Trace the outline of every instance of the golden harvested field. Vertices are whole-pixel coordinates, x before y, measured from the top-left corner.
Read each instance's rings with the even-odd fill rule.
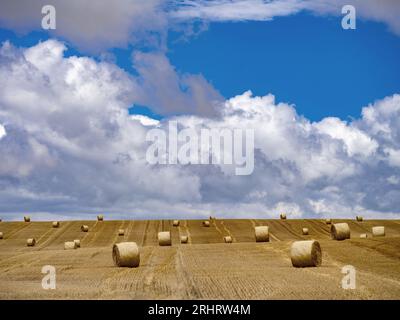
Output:
[[[52,228],[52,222],[0,222],[0,230],[5,236],[0,242],[0,299],[400,299],[400,221],[386,220],[368,220],[361,222],[346,220],[334,220],[334,222],[347,222],[351,229],[351,240],[335,241],[330,239],[329,226],[322,220],[219,220],[212,221],[210,228],[202,227],[201,220],[181,220],[179,227],[172,227],[172,220],[124,221],[61,221],[60,228]],[[315,268],[292,268],[290,257],[290,246],[293,241],[303,239],[319,239],[323,254],[322,266]],[[114,266],[111,253],[113,243],[134,240],[141,248],[141,261],[139,268],[118,268]],[[45,264],[56,267],[56,290],[43,290],[41,283],[44,276],[40,271]],[[344,276],[340,271],[344,265],[353,265],[356,270],[356,289],[343,290],[341,283]],[[253,227],[258,225],[268,225],[270,229],[270,243],[255,243]],[[171,230],[172,246],[158,247],[157,232]],[[371,226],[385,225],[386,237],[371,238]],[[76,250],[64,250],[64,242],[81,239],[81,248]],[[36,247],[26,247],[26,238],[36,237]],[[188,234],[189,244],[179,244],[179,236]],[[222,238],[227,235],[233,236],[233,244],[225,244]],[[89,225],[89,232],[85,233],[80,231],[81,224]],[[309,228],[309,235],[302,236],[302,227]],[[125,236],[118,236],[118,229],[125,229]],[[360,233],[367,233],[369,238],[359,239]]]

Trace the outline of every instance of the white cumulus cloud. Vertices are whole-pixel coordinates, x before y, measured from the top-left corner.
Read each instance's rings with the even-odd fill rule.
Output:
[[[285,211],[292,217],[335,215],[348,217],[360,212],[366,216],[399,217],[400,200],[398,156],[400,152],[400,95],[391,96],[365,107],[360,118],[349,122],[334,118],[326,118],[314,123],[298,114],[293,106],[276,102],[273,94],[257,97],[249,91],[220,103],[218,117],[209,117],[200,113],[173,116],[181,128],[213,128],[242,129],[253,128],[255,132],[255,163],[253,175],[236,177],[230,165],[149,165],[145,158],[148,145],[145,138],[148,131],[154,127],[167,129],[169,117],[159,121],[143,116],[131,116],[127,109],[142,99],[148,85],[155,91],[161,85],[154,79],[146,80],[145,71],[134,78],[111,63],[99,62],[87,57],[67,57],[63,56],[64,44],[53,39],[25,49],[16,48],[6,42],[0,50],[0,124],[6,124],[7,132],[0,141],[0,211],[5,218],[12,218],[21,212],[30,212],[40,217],[75,217],[79,211],[83,216],[101,211],[117,217],[198,217],[212,214],[231,217],[261,217],[276,216],[279,211]],[[177,91],[176,101],[171,96],[169,104],[178,103],[187,96]],[[214,100],[204,99],[208,109]],[[180,78],[170,74],[179,82]]]

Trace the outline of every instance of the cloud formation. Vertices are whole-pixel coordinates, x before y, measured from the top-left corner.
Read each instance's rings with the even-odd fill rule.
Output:
[[[41,23],[43,16],[41,12],[43,5],[53,5],[56,9],[57,29],[51,31],[51,35],[67,40],[81,49],[90,52],[97,52],[114,47],[123,47],[130,43],[136,43],[145,41],[158,47],[163,43],[167,26],[167,19],[163,8],[164,0],[120,0],[113,2],[105,0],[2,0],[0,6],[0,27],[5,27],[22,33],[41,29]]]
[[[307,11],[318,15],[323,14],[328,15],[341,16],[341,10],[344,5],[353,5],[357,11],[357,17],[373,21],[385,23],[391,31],[400,36],[400,22],[398,18],[400,14],[400,2],[396,0],[383,0],[379,1],[373,0],[210,0],[185,0],[177,2],[180,4],[170,11],[170,16],[181,21],[197,19],[209,21],[216,21],[220,22],[231,21],[268,21],[278,17],[293,15],[303,11]]]
[[[365,107],[360,118],[349,122],[334,118],[325,118],[318,122],[312,122],[297,114],[293,106],[276,102],[272,94],[256,98],[249,91],[220,103],[220,117],[212,118],[200,115],[182,115],[173,117],[182,128],[243,128],[255,128],[255,169],[251,176],[234,176],[234,168],[228,165],[148,165],[145,156],[148,144],[145,140],[146,132],[153,127],[168,128],[168,118],[159,122],[148,118],[129,115],[128,108],[142,98],[143,88],[137,78],[132,77],[111,63],[98,62],[86,57],[63,57],[64,44],[53,39],[26,49],[15,48],[9,43],[3,44],[0,51],[0,122],[7,134],[0,139],[0,211],[3,217],[13,219],[27,211],[47,219],[52,216],[71,218],[84,217],[101,211],[117,217],[198,217],[213,214],[230,217],[261,217],[276,216],[279,211],[286,211],[292,217],[319,217],[333,214],[348,217],[361,212],[364,216],[399,217],[400,203],[400,95],[396,94]]]
[[[67,41],[84,52],[95,53],[103,52],[110,48],[125,47],[129,44],[144,44],[165,52],[167,35],[170,29],[185,31],[189,35],[193,30],[181,26],[199,19],[205,23],[215,21],[219,22],[240,21],[268,21],[278,17],[293,15],[305,11],[320,15],[328,15],[341,16],[341,7],[349,3],[356,7],[358,18],[385,23],[394,34],[400,35],[400,2],[396,0],[245,0],[185,0],[181,1],[171,0],[121,0],[113,2],[106,0],[2,0],[0,4],[0,27],[7,28],[23,34],[35,30],[41,30],[41,22],[43,17],[41,10],[44,5],[52,5],[56,7],[57,29],[50,31],[50,36],[55,36]]]

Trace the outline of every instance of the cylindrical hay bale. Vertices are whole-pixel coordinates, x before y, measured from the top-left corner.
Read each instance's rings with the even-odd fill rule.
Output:
[[[224,242],[227,243],[232,243],[233,241],[232,237],[230,236],[225,236],[224,238]]]
[[[115,244],[114,243],[112,255],[113,259],[115,265],[119,267],[138,267],[140,263],[140,255],[139,248],[135,242],[123,242]]]
[[[367,234],[366,233],[360,234],[359,238],[360,237],[361,238],[367,238]]]
[[[30,216],[24,216],[24,222],[30,222],[31,220]]]
[[[180,237],[180,241],[183,245],[184,244],[188,243],[188,236],[186,235],[184,235]]]
[[[180,225],[180,221],[178,220],[174,220],[173,222],[173,226],[176,227],[178,227]]]
[[[269,227],[267,226],[256,226],[255,229],[255,236],[256,242],[268,242],[269,240]]]
[[[53,221],[55,222],[52,222],[52,227],[54,228],[58,228],[60,225],[61,224],[57,221]]]
[[[335,240],[341,240],[350,239],[350,229],[347,223],[336,223],[331,226],[331,238]]]
[[[87,225],[82,225],[81,227],[81,231],[84,232],[88,232],[89,228]]]
[[[372,234],[374,237],[381,236],[385,236],[385,227],[383,226],[374,226],[376,227],[372,227]]]
[[[331,224],[332,222],[333,221],[329,218],[328,217],[325,221],[326,224]]]
[[[286,218],[286,214],[282,213],[280,215],[280,219],[285,220]]]
[[[75,243],[77,248],[80,248],[81,246],[80,240],[76,239],[75,241],[74,239],[74,243]]]
[[[28,240],[27,238],[27,246],[35,246],[36,242],[37,241],[33,238],[29,238]]]
[[[356,216],[356,221],[361,222],[363,221],[363,217],[361,216]]]
[[[162,246],[171,246],[171,236],[169,231],[158,232],[158,237],[159,245]]]
[[[98,221],[103,221],[104,220],[104,216],[102,215],[98,215],[97,218]]]
[[[297,241],[292,244],[291,249],[291,259],[293,267],[317,267],[321,265],[322,259],[322,254],[320,245],[318,241],[312,240],[307,240],[305,241]]]
[[[70,242],[65,242],[64,245],[64,250],[72,250],[77,248],[77,246],[75,242],[76,241],[68,241]]]
[[[210,222],[206,220],[207,221],[203,221],[202,223],[203,227],[210,227]]]
[[[307,228],[302,228],[302,234],[304,235],[308,235],[309,233],[309,229]]]
[[[0,232],[0,239],[3,239],[3,232]]]
[[[124,236],[124,229],[119,229],[118,232],[119,237],[120,236]]]

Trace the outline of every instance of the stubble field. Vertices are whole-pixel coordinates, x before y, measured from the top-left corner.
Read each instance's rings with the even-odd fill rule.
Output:
[[[400,220],[368,220],[361,222],[346,220],[334,220],[334,222],[347,222],[351,230],[351,240],[335,241],[330,239],[329,226],[322,220],[216,220],[208,228],[202,227],[201,220],[180,220],[180,227],[173,227],[171,220],[79,221],[61,221],[60,228],[52,228],[51,222],[0,222],[0,230],[4,235],[4,239],[0,240],[0,299],[400,299]],[[293,268],[290,259],[290,245],[294,240],[315,239],[321,243],[323,260],[320,268]],[[111,253],[113,244],[121,241],[135,241],[140,247],[141,261],[139,268],[118,268],[114,266]],[[46,290],[42,289],[42,268],[45,264],[56,267],[56,290]],[[341,283],[344,276],[341,272],[344,265],[353,265],[356,270],[356,289],[343,289]],[[253,227],[267,224],[270,228],[270,243],[255,243]],[[171,231],[172,247],[158,247],[157,235],[158,231]],[[385,225],[386,236],[373,238],[371,234],[371,226]],[[64,250],[64,242],[81,239],[81,248],[74,250]],[[189,244],[179,244],[179,235],[189,235]],[[26,247],[26,239],[36,237],[36,247]],[[222,238],[226,235],[233,236],[233,244],[224,244]],[[85,233],[79,229],[82,224],[89,225],[89,232]],[[309,235],[303,236],[301,232],[303,227],[309,228]],[[360,233],[368,233],[368,239],[359,239]],[[118,229],[125,229],[125,236],[118,236]]]

